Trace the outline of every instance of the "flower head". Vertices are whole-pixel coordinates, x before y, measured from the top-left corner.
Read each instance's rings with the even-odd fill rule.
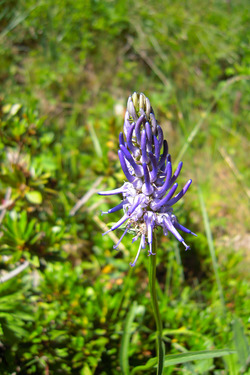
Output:
[[[135,265],[141,250],[145,248],[148,243],[149,246],[148,255],[156,255],[152,252],[153,232],[156,227],[162,227],[165,236],[170,232],[184,245],[187,251],[189,248],[178,230],[195,235],[193,232],[178,223],[176,216],[173,213],[173,205],[181,199],[187,191],[193,181],[190,179],[178,194],[174,195],[178,185],[176,182],[182,168],[183,163],[181,161],[173,174],[172,168],[171,157],[168,153],[168,145],[163,136],[163,132],[160,126],[157,122],[149,100],[144,94],[140,94],[134,93],[128,100],[124,124],[124,135],[121,131],[119,138],[120,147],[118,154],[122,169],[128,181],[121,187],[114,190],[103,192],[99,192],[100,195],[109,195],[122,194],[123,198],[120,204],[110,209],[106,213],[112,213],[122,209],[124,214],[121,219],[108,230],[105,234],[116,229],[125,224],[125,231],[114,248],[118,247],[125,234],[132,229],[137,233],[132,241],[140,238],[140,245],[136,256],[134,262],[129,264],[133,267]]]

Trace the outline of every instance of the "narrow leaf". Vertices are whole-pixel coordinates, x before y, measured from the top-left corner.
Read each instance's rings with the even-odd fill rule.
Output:
[[[227,349],[221,349],[219,350],[209,350],[193,352],[184,353],[175,355],[167,356],[165,358],[164,366],[166,367],[178,364],[180,364],[196,360],[202,360],[212,358],[222,357],[223,356],[235,353],[235,351]]]
[[[136,315],[137,306],[137,302],[135,301],[132,305],[130,309],[126,319],[121,343],[120,354],[120,364],[122,371],[123,375],[129,375],[129,364],[128,351],[130,338],[132,329],[131,328]]]
[[[202,360],[212,358],[216,358],[228,355],[235,353],[235,351],[228,349],[220,349],[218,350],[210,350],[191,352],[165,356],[164,364],[164,368],[167,367],[171,366],[185,363],[197,360]],[[132,375],[139,371],[141,371],[149,369],[157,366],[157,358],[151,358],[146,364],[142,366],[138,366],[133,369],[131,373]]]
[[[250,359],[250,352],[249,347],[246,336],[245,336],[243,327],[239,319],[237,318],[236,318],[233,323],[233,333],[235,345],[242,371],[246,368],[247,364]]]

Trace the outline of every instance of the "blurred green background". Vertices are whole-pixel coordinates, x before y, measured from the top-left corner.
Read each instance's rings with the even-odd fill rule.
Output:
[[[247,0],[229,1],[97,0],[0,0],[0,234],[0,374],[81,374],[127,374],[128,361],[131,369],[155,356],[155,328],[148,288],[147,256],[143,253],[133,271],[129,266],[137,251],[137,244],[131,244],[131,236],[126,236],[119,252],[112,249],[118,232],[102,237],[109,220],[116,221],[120,216],[119,212],[108,217],[100,216],[100,210],[106,210],[119,202],[119,197],[100,197],[95,192],[120,186],[124,180],[117,154],[119,133],[122,129],[127,97],[135,91],[144,92],[149,99],[168,142],[175,166],[180,159],[185,163],[179,184],[192,177],[193,184],[185,199],[176,206],[179,221],[199,235],[196,239],[186,234],[185,239],[193,250],[186,252],[172,236],[164,237],[159,230],[157,260],[158,290],[167,354],[226,348],[237,350],[235,354],[215,359],[207,359],[166,367],[165,374],[249,374],[248,363],[247,327],[249,311],[249,290],[248,273],[250,261],[248,224],[249,192],[249,143],[248,139],[250,59],[249,46],[249,4]],[[11,279],[9,272],[26,268]],[[72,209],[83,196],[81,208]],[[156,370],[146,370],[146,374],[154,374]]]

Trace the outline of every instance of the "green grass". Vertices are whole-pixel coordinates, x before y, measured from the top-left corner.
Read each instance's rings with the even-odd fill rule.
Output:
[[[249,249],[248,218],[249,196],[248,143],[250,58],[247,28],[249,21],[249,6],[247,1],[142,1],[70,1],[1,0],[0,5],[0,207],[0,278],[28,260],[30,266],[10,280],[0,284],[0,374],[89,374],[104,375],[137,372],[147,368],[147,374],[155,374],[155,329],[148,285],[147,266],[148,256],[141,255],[134,270],[129,265],[138,249],[129,235],[125,237],[120,251],[112,250],[120,231],[102,237],[109,220],[99,213],[118,203],[118,198],[97,196],[96,191],[117,188],[124,180],[117,154],[119,133],[122,129],[127,97],[135,91],[144,92],[149,98],[168,143],[174,164],[182,160],[185,166],[179,180],[182,185],[191,177],[193,184],[183,203],[178,204],[177,213],[180,222],[198,234],[198,238],[184,237],[193,250],[186,252],[171,236],[165,237],[158,231],[157,284],[164,339],[166,345],[165,374],[247,374],[249,363],[247,328],[249,311]],[[72,216],[72,209],[84,195],[84,203]],[[120,215],[115,213],[109,218],[113,223]],[[232,354],[218,357],[223,352]]]

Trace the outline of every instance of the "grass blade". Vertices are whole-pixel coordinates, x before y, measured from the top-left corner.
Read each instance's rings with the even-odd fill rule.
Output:
[[[2,38],[4,37],[10,32],[14,29],[28,17],[30,13],[38,7],[42,5],[40,2],[32,7],[26,12],[22,14],[18,15],[14,17],[13,18],[7,27],[0,33],[0,38]]]
[[[223,291],[218,271],[218,265],[214,247],[212,234],[209,222],[209,220],[204,200],[201,188],[202,187],[198,186],[198,191],[201,209],[206,233],[209,251],[212,259],[212,263],[218,289],[222,308],[224,314],[226,310],[224,298]]]
[[[233,334],[235,345],[236,350],[238,355],[239,362],[241,367],[241,372],[242,370],[243,374],[250,360],[250,351],[246,336],[245,336],[243,327],[239,319],[237,317],[233,322]]]
[[[208,350],[192,352],[170,355],[165,356],[164,365],[164,367],[168,367],[171,366],[185,363],[193,361],[200,360],[215,358],[221,357],[235,353],[235,351],[228,349],[220,349],[218,350]],[[143,366],[136,366],[131,373],[132,375],[139,371],[141,371],[149,369],[153,367],[156,367],[157,363],[157,358],[152,358]]]
[[[90,121],[89,120],[88,126],[90,134],[94,147],[95,150],[98,157],[101,158],[103,157],[102,148],[101,148],[99,140],[96,133],[92,122]]]
[[[234,353],[234,351],[227,349],[221,349],[219,350],[209,350],[193,352],[184,353],[173,355],[166,356],[165,359],[164,366],[166,367],[179,364],[185,363],[196,360],[201,360],[220,357]]]
[[[120,364],[122,371],[123,375],[129,375],[129,360],[128,351],[130,338],[132,330],[131,327],[136,315],[137,306],[137,302],[135,300],[130,309],[126,319],[121,343],[120,353],[119,358],[120,356]]]

